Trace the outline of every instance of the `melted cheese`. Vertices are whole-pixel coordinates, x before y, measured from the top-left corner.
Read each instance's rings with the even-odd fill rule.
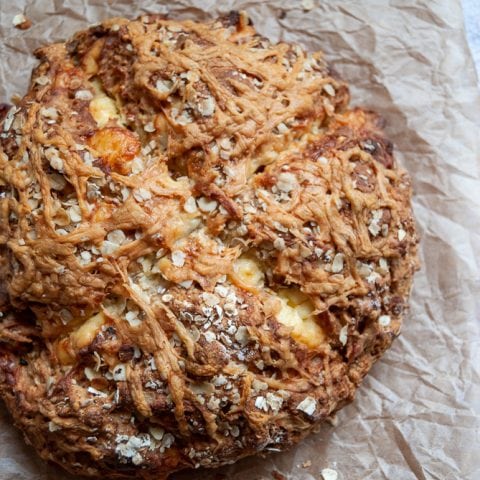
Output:
[[[58,340],[55,344],[55,353],[60,363],[64,365],[70,364],[74,362],[78,351],[92,343],[101,328],[104,324],[106,320],[102,312],[101,312],[91,317],[82,324],[68,336]]]
[[[264,287],[264,274],[258,261],[248,254],[244,254],[236,260],[231,277],[232,282],[238,286],[253,293],[257,293]]]
[[[274,295],[276,299],[280,302],[280,308],[277,314],[277,320],[284,325],[291,329],[291,335],[297,342],[302,343],[311,348],[317,347],[325,342],[325,334],[321,326],[317,323],[313,314],[314,310],[314,306],[307,295],[303,294],[300,290],[293,288],[282,289]],[[264,287],[264,283],[265,277],[259,261],[255,259],[252,255],[245,254],[238,258],[234,265],[234,272],[231,276],[231,279],[234,284],[253,293],[259,293]]]
[[[100,128],[104,128],[110,119],[116,119],[121,122],[121,117],[116,104],[114,100],[105,94],[98,81],[93,81],[92,84],[95,90],[95,96],[91,101],[89,107],[90,112]]]
[[[120,118],[114,101],[108,96],[103,94],[104,95],[97,95],[91,100],[89,108],[90,112],[100,128],[103,128],[107,124],[110,119],[116,119]]]
[[[325,334],[322,328],[315,320],[313,315],[314,307],[309,298],[297,289],[285,289],[278,292],[278,298],[281,303],[281,307],[276,319],[284,325],[291,328],[291,335],[295,340],[308,346],[314,348],[325,342]]]
[[[70,335],[70,342],[72,347],[76,350],[78,350],[90,344],[94,339],[100,329],[105,323],[105,319],[104,314],[101,312],[90,318],[86,321],[75,331]]]

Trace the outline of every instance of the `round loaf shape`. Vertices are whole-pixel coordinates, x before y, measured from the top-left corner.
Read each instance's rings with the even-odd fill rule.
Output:
[[[352,399],[365,374],[399,333],[417,261],[409,175],[396,165],[380,119],[373,111],[349,107],[349,89],[319,53],[307,53],[298,45],[271,42],[256,33],[245,13],[232,13],[209,23],[181,22],[150,14],[131,21],[117,17],[76,34],[69,42],[41,47],[27,96],[2,114],[0,145],[0,393],[17,425],[40,455],[74,473],[111,478],[161,479],[182,468],[216,467],[259,452],[277,451],[293,445]]]

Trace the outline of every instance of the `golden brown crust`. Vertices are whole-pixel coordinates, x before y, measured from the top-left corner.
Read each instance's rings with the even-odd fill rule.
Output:
[[[15,420],[39,454],[73,472],[119,479],[134,474],[146,479],[161,478],[176,470],[199,466],[214,467],[257,452],[284,449],[306,435],[312,428],[350,400],[365,374],[398,334],[417,262],[415,228],[410,205],[410,177],[395,165],[391,145],[384,137],[377,114],[359,109],[348,110],[348,88],[331,70],[320,53],[306,54],[300,47],[283,43],[274,45],[257,35],[244,14],[234,14],[211,23],[177,22],[153,15],[130,21],[115,18],[74,36],[69,42],[46,47],[36,52],[41,61],[25,99],[3,115],[0,157],[0,329],[0,392]]]

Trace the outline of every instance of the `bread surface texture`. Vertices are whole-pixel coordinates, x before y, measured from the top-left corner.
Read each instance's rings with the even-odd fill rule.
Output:
[[[2,110],[0,134],[0,394],[28,443],[44,458],[78,474],[108,478],[160,479],[185,468],[217,467],[256,453],[282,450],[294,444],[350,401],[370,368],[399,334],[417,261],[417,240],[411,206],[410,176],[397,166],[379,116],[370,110],[349,107],[349,89],[320,53],[308,53],[297,45],[270,42],[256,32],[245,14],[235,12],[210,22],[177,21],[151,14],[132,21],[116,17],[74,35],[69,41],[40,48],[28,93],[17,105]]]

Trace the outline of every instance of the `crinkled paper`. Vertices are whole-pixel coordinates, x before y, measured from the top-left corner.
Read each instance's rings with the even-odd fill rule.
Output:
[[[319,479],[322,468],[336,469],[340,480],[480,479],[480,261],[480,164],[479,160],[480,104],[473,64],[465,38],[460,0],[413,1],[397,0],[313,0],[313,9],[306,11],[309,1],[246,1],[182,0],[174,1],[82,0],[0,0],[0,99],[7,102],[13,94],[25,94],[32,68],[36,63],[32,50],[48,42],[63,41],[75,31],[112,16],[135,17],[145,12],[170,13],[172,17],[203,19],[234,9],[246,9],[260,32],[274,40],[296,41],[311,49],[321,49],[351,86],[353,103],[377,110],[388,120],[387,133],[395,143],[397,159],[411,172],[415,192],[414,206],[420,232],[422,269],[416,276],[409,314],[394,347],[375,365],[352,403],[338,414],[338,426],[323,425],[319,432],[288,452],[243,461],[217,471],[194,471],[176,477],[186,479],[270,480],[275,470],[289,479],[308,480]],[[64,480],[73,478],[41,462],[13,428],[4,409],[0,407],[0,480]],[[29,30],[16,30],[11,22],[17,13],[23,13],[34,23]]]

